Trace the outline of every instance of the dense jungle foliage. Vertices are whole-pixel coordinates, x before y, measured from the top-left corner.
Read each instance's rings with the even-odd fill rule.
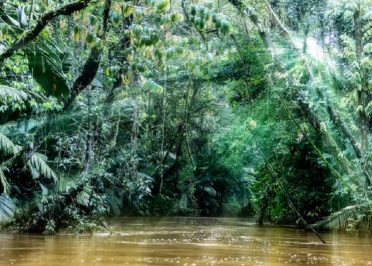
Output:
[[[372,6],[369,0],[141,0],[27,0],[0,1],[0,220],[3,225],[23,231],[52,233],[68,228],[77,231],[95,230],[105,225],[104,217],[118,215],[256,216],[259,223],[268,222],[353,230],[372,230],[372,150],[371,146],[372,114]]]

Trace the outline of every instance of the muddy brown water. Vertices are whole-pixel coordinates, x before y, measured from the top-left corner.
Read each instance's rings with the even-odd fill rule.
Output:
[[[328,244],[321,244],[314,234],[296,229],[265,226],[263,227],[256,226],[252,220],[246,219],[218,218],[125,218],[121,217],[109,221],[115,232],[115,235],[101,234],[86,236],[60,235],[54,236],[0,233],[0,265],[54,266],[81,265],[101,266],[112,265],[178,265],[185,266],[208,265],[266,265],[270,266],[277,265],[372,265],[372,237],[352,234],[330,233],[322,233]]]

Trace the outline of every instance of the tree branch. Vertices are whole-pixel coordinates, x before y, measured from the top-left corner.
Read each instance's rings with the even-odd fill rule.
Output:
[[[83,9],[88,6],[91,0],[81,0],[65,5],[60,8],[48,12],[41,17],[33,28],[28,31],[23,37],[15,41],[5,52],[0,55],[0,66],[2,66],[4,61],[8,58],[12,56],[16,51],[24,47],[34,40],[47,25],[54,19],[60,16],[65,15],[70,15],[75,12]]]
[[[88,58],[84,65],[83,69],[79,76],[76,79],[72,87],[70,97],[66,101],[64,105],[63,110],[69,109],[69,107],[80,93],[93,81],[99,68],[102,51],[102,49],[95,46],[91,50]],[[109,13],[111,5],[111,0],[106,0],[102,16],[103,16],[103,33],[100,37],[104,40],[106,33],[108,29],[108,23]]]
[[[66,101],[64,105],[63,110],[66,110],[72,104],[75,99],[81,92],[84,89],[91,83],[96,75],[97,72],[99,67],[101,54],[101,49],[97,48],[98,47],[93,47],[86,62],[85,63],[82,71],[73,84],[72,88],[71,89],[70,96]]]

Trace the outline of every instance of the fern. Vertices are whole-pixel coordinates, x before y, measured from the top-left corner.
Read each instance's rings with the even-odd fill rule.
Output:
[[[27,165],[29,168],[34,179],[35,178],[36,179],[40,177],[40,175],[41,175],[49,179],[54,179],[52,180],[57,181],[57,177],[53,170],[50,168],[46,161],[47,161],[47,157],[42,154],[36,152],[32,154],[32,155],[27,163]]]
[[[0,195],[0,224],[4,224],[10,222],[10,221],[14,216],[15,206],[13,202],[9,197],[2,195]]]
[[[28,98],[28,94],[23,91],[7,86],[3,85],[0,85],[0,99],[6,98],[10,98],[16,101],[20,101],[25,100]]]
[[[1,133],[0,134],[0,152],[2,152],[6,154],[7,155],[15,154],[16,153],[20,150],[20,146],[17,145],[12,142],[8,137]]]

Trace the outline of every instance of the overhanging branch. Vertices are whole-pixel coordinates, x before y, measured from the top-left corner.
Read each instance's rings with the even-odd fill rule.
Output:
[[[67,110],[76,98],[87,86],[91,84],[97,73],[99,68],[102,51],[102,48],[95,46],[91,50],[88,58],[83,67],[83,69],[79,75],[76,79],[71,89],[70,96],[65,102],[64,105],[63,110]],[[106,33],[108,29],[108,23],[109,15],[111,4],[111,0],[105,0],[105,4],[104,9],[102,14],[103,18],[103,32],[101,36],[98,36],[104,41]]]
[[[65,15],[70,15],[75,12],[83,9],[88,6],[91,0],[81,0],[65,5],[55,10],[50,11],[45,14],[39,19],[34,27],[30,30],[22,37],[14,42],[5,52],[0,55],[0,66],[2,66],[4,61],[8,58],[12,56],[17,50],[21,49],[27,45],[34,40],[47,25],[54,19],[60,16]]]

